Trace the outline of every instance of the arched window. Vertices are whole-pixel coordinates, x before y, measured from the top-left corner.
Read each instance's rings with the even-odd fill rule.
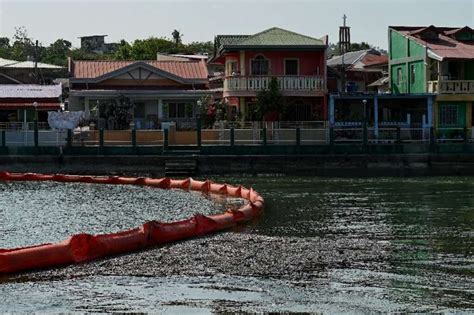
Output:
[[[267,59],[263,56],[260,55],[251,60],[251,74],[254,75],[268,75],[269,73],[269,60]]]

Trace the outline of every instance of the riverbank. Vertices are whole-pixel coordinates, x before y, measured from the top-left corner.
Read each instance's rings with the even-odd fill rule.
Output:
[[[196,168],[188,175],[199,176],[249,174],[249,175],[262,174],[302,175],[340,177],[403,176],[438,176],[461,175],[474,175],[474,154],[425,154],[381,154],[373,155],[363,154],[341,155],[201,155],[191,154],[187,155],[127,156],[116,155],[76,156],[52,156],[48,155],[28,156],[0,156],[0,169],[4,171],[15,172],[59,173],[80,174],[95,174],[147,176],[165,176],[167,171],[167,163],[179,164],[192,162]]]

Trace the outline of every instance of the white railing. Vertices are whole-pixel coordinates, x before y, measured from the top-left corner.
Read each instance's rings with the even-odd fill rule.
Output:
[[[34,130],[34,122],[25,122],[27,123],[21,122],[0,122],[0,130],[9,130],[7,131],[14,130]],[[50,129],[50,128],[47,122],[39,122],[37,123],[39,131],[40,130],[46,130]]]
[[[260,129],[264,128],[264,127],[268,129],[272,128],[277,129],[294,129],[298,128],[303,129],[322,128],[326,128],[328,122],[324,121],[274,121],[270,122],[252,121],[226,121],[224,122],[219,122],[215,123],[213,129],[221,129],[225,128],[230,129],[230,128],[239,129]]]
[[[224,91],[259,91],[268,88],[273,77],[275,77],[278,81],[280,90],[285,91],[316,91],[323,92],[325,88],[323,76],[230,76],[225,78],[224,85]]]
[[[34,131],[28,130],[6,130],[5,133],[5,145],[14,147],[19,146],[34,146]],[[67,133],[66,131],[52,130],[38,130],[38,146],[62,146],[66,144]]]
[[[474,80],[442,80],[440,81],[428,81],[428,92],[431,93],[459,94],[474,93]]]

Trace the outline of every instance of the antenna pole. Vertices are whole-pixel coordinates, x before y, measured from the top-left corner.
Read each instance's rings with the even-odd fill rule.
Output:
[[[347,53],[350,49],[350,27],[348,27],[346,23],[347,19],[347,17],[345,13],[342,18],[343,20],[343,26],[340,27],[339,36],[339,50],[342,55],[341,61],[342,65],[342,81],[341,79],[342,88],[343,92],[346,92],[345,79],[345,53]]]

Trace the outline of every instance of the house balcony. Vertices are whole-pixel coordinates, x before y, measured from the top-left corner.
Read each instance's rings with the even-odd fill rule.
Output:
[[[474,80],[441,80],[439,81],[428,81],[428,93],[451,94],[474,94]]]
[[[257,92],[268,88],[272,78],[276,78],[278,80],[280,91],[281,89],[283,95],[290,96],[318,96],[323,95],[326,91],[325,81],[323,76],[227,76],[224,81],[224,96],[255,96]]]

